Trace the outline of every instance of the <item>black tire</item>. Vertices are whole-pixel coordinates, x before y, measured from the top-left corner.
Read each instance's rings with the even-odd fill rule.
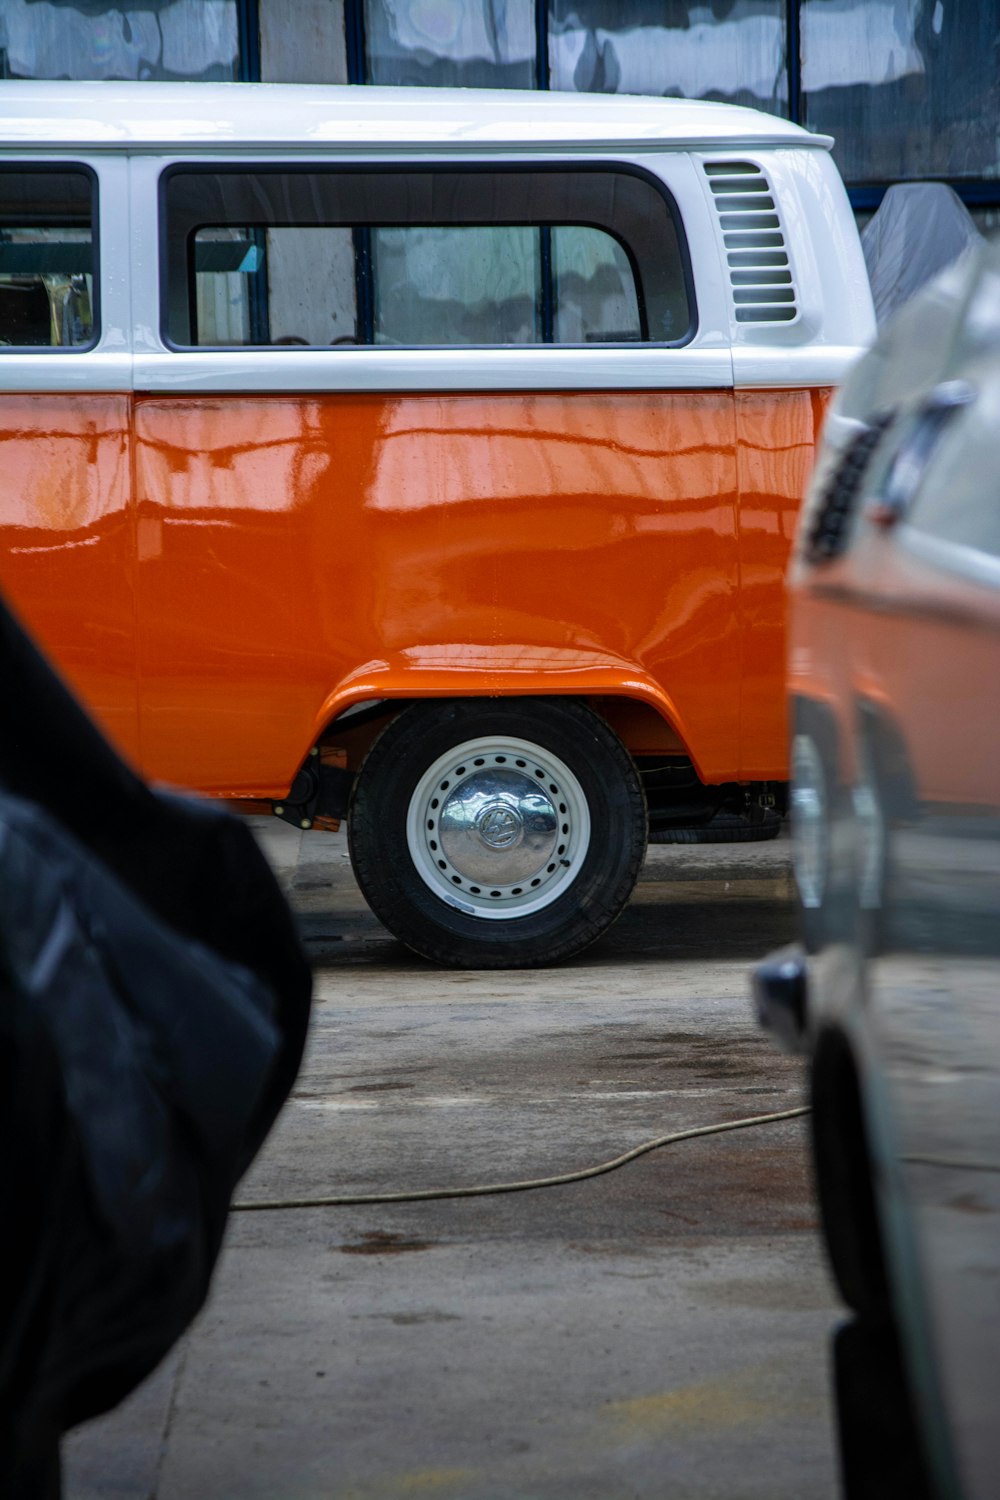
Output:
[[[936,1492],[925,1461],[921,1432],[915,1411],[899,1341],[891,1321],[873,1321],[862,1318],[843,1323],[833,1338],[833,1355],[839,1453],[843,1500],[933,1500]]]
[[[644,794],[633,760],[606,722],[584,705],[570,699],[459,699],[411,705],[391,721],[370,749],[357,778],[349,812],[349,841],[355,876],[372,909],[391,932],[425,958],[455,968],[523,968],[569,958],[602,934],[622,911],[633,889],[645,852],[647,818]]]
[[[874,1182],[874,1173],[857,1070],[849,1044],[840,1030],[824,1029],[817,1040],[810,1068],[811,1142],[816,1194],[829,1263],[840,1294],[852,1311],[877,1324],[892,1317],[889,1281]]]
[[[703,826],[655,830],[650,833],[649,842],[655,844],[679,844],[683,845],[753,843],[772,840],[778,836],[782,827],[782,818],[776,813],[769,812],[761,821],[752,821],[738,814],[719,813]]]

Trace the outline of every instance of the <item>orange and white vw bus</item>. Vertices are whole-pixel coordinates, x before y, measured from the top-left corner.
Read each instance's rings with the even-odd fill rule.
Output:
[[[870,295],[853,219],[825,139],[756,112],[709,103],[532,93],[230,85],[5,84],[0,100],[0,586],[120,748],[147,774],[315,827],[346,814],[355,869],[375,912],[409,945],[440,962],[474,966],[528,965],[575,953],[611,922],[630,896],[649,832],[781,804],[787,772],[782,689],[783,567],[829,390],[874,331]]]

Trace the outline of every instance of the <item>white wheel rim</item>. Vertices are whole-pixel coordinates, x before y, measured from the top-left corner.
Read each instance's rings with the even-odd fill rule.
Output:
[[[488,736],[463,742],[435,760],[420,779],[410,800],[406,829],[408,851],[419,876],[436,896],[454,909],[489,920],[512,920],[542,910],[564,895],[578,875],[590,845],[591,827],[588,803],[577,777],[558,756],[534,743],[519,738]]]

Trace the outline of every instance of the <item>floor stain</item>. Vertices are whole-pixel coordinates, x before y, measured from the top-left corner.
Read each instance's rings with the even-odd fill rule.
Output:
[[[358,1084],[350,1087],[346,1092],[373,1092],[407,1090],[415,1087],[412,1083],[395,1080],[389,1080],[381,1082],[368,1084]]]
[[[367,1485],[362,1489],[352,1487],[343,1492],[343,1500],[393,1500],[397,1497],[455,1492],[467,1492],[468,1486],[479,1478],[477,1470],[456,1468],[452,1469],[441,1468],[416,1471],[387,1476],[373,1486]]]
[[[700,1278],[687,1283],[686,1289],[691,1299],[710,1306],[759,1309],[768,1308],[781,1312],[790,1311],[805,1312],[830,1310],[832,1314],[836,1308],[836,1295],[829,1281],[822,1276],[800,1282],[762,1278],[748,1277],[709,1281]]]
[[[967,1192],[948,1200],[945,1206],[951,1209],[962,1213],[978,1215],[987,1215],[996,1213],[997,1208],[994,1203],[971,1192]]]
[[[369,1314],[370,1319],[390,1321],[393,1325],[404,1327],[463,1321],[458,1315],[435,1311],[387,1314],[385,1313]]]
[[[601,1409],[600,1415],[615,1425],[626,1441],[668,1433],[677,1436],[731,1431],[742,1428],[758,1428],[771,1422],[818,1415],[818,1402],[787,1381],[787,1373],[761,1363],[716,1378],[637,1398],[609,1403]]]
[[[397,1254],[427,1250],[435,1246],[437,1242],[430,1240],[421,1240],[383,1231],[372,1231],[363,1234],[359,1242],[333,1247],[345,1254],[370,1255]]]

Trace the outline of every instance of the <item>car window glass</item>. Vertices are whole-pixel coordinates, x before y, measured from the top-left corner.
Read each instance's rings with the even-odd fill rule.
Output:
[[[50,170],[42,168],[0,171],[0,345],[22,349],[82,348],[94,339],[94,186],[90,174],[82,170]]]
[[[641,337],[639,312],[634,278],[626,251],[611,235],[589,227],[563,226],[551,230],[551,246],[557,343],[632,341]]]
[[[356,342],[356,295],[352,230],[326,227],[259,227],[242,225],[198,229],[193,238],[194,295],[191,311],[192,343],[219,346],[258,344],[309,346]]]
[[[657,185],[638,173],[609,170],[428,170],[369,172],[260,169],[254,172],[184,168],[169,173],[165,182],[165,337],[183,347],[380,344],[405,346],[573,344],[649,341],[680,344],[690,337],[693,318],[683,242],[670,201]]]
[[[380,229],[372,231],[372,262],[374,301],[373,342],[406,345],[528,344],[540,340],[540,254],[538,233],[526,226],[505,226],[501,228],[469,227]]]

